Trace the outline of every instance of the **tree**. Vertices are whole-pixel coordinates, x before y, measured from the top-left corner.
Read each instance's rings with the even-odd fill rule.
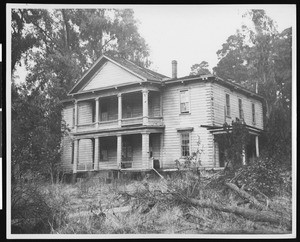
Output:
[[[291,114],[291,58],[292,28],[286,29],[282,33],[278,33],[275,23],[267,16],[263,10],[254,10],[247,11],[244,17],[251,20],[252,25],[244,25],[237,31],[235,35],[230,36],[227,41],[218,52],[219,61],[213,72],[220,76],[224,77],[242,85],[250,90],[255,91],[257,84],[259,94],[265,97],[266,101],[265,108],[266,112],[265,126],[267,133],[266,149],[272,154],[274,150],[280,151],[283,156],[290,156],[291,138],[291,124],[290,120]]]
[[[191,68],[190,76],[191,75],[202,75],[211,74],[211,73],[208,68],[209,66],[208,62],[204,61],[203,61],[199,64],[194,64]]]
[[[14,74],[12,77],[12,169],[22,171],[25,175],[26,171],[35,174],[47,174],[54,180],[59,171],[60,157],[60,146],[61,138],[67,128],[61,123],[62,105],[60,101],[66,98],[69,90],[81,76],[101,54],[108,53],[125,57],[137,62],[141,65],[149,64],[148,58],[149,54],[147,45],[144,40],[139,34],[133,11],[129,10],[101,9],[61,9],[49,10],[13,9],[12,14],[12,75],[18,62],[23,58],[28,72],[25,83],[20,84],[14,83]],[[24,45],[20,46],[19,41],[24,41]]]

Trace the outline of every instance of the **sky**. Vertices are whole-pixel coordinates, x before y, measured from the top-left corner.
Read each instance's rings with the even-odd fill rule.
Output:
[[[139,32],[149,46],[150,51],[151,69],[167,76],[171,77],[171,64],[172,60],[177,60],[178,65],[177,69],[178,73],[178,77],[189,75],[192,64],[202,63],[200,61],[208,61],[210,70],[217,65],[218,60],[216,52],[220,49],[230,35],[235,34],[236,30],[240,27],[245,19],[241,17],[245,11],[249,9],[264,9],[268,15],[277,23],[279,32],[296,24],[296,5],[289,4],[283,5],[239,5],[235,4],[219,5],[200,5],[96,5],[92,7],[106,8],[110,7],[119,8],[132,8],[138,21]],[[18,73],[21,80],[26,78],[24,68],[20,67]],[[76,7],[76,5],[67,5],[66,7]],[[84,7],[91,7],[88,4]],[[61,9],[61,5],[56,7]]]
[[[236,30],[240,27],[245,19],[241,17],[245,11],[252,8],[260,9],[264,9],[268,15],[277,23],[279,32],[289,27],[295,26],[296,20],[296,10],[295,5],[174,5],[150,6],[143,6],[133,7],[136,18],[140,20],[139,31],[146,41],[150,48],[150,58],[152,61],[151,69],[168,76],[171,76],[171,64],[172,60],[177,60],[178,66],[178,77],[189,75],[191,66],[202,61],[208,61],[210,69],[217,65],[218,61],[216,52],[220,49],[230,35],[235,34]]]

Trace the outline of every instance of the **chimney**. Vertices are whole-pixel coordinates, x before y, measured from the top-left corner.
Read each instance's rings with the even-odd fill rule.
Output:
[[[172,62],[172,78],[177,78],[177,62],[178,61],[174,60]]]

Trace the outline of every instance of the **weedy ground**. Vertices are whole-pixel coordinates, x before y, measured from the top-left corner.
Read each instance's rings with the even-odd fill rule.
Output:
[[[108,184],[95,177],[84,181],[79,182],[74,185],[67,184],[45,185],[41,189],[48,202],[49,206],[58,210],[53,216],[51,227],[51,233],[56,234],[283,234],[290,233],[292,229],[280,224],[275,225],[267,222],[255,222],[231,213],[222,212],[209,208],[202,208],[194,206],[178,198],[174,193],[210,203],[217,203],[223,206],[238,206],[244,208],[251,208],[251,204],[245,202],[236,194],[232,191],[212,188],[201,182],[185,177],[176,177],[165,179],[152,177],[141,180],[131,180],[117,179]],[[273,210],[279,213],[291,216],[292,208],[291,195],[283,192],[279,196],[275,196],[271,199]]]

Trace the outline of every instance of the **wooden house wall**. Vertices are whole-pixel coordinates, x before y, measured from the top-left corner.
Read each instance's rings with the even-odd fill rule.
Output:
[[[73,167],[72,160],[72,141],[70,136],[64,136],[62,139],[62,158],[61,156],[62,164],[62,168],[65,172],[69,172],[72,171]]]
[[[93,119],[92,114],[93,116],[93,110],[92,101],[81,101],[79,102],[78,103],[78,124],[80,125],[87,124],[91,124]]]
[[[160,97],[161,93],[159,92],[150,92],[149,97],[149,117],[159,117],[161,116],[160,107]]]
[[[206,128],[199,127],[202,125],[211,125],[212,110],[210,101],[212,96],[211,87],[211,83],[201,83],[181,84],[165,87],[163,94],[163,116],[165,128],[163,143],[163,167],[173,167],[175,164],[175,160],[180,158],[181,154],[181,133],[176,129],[192,127],[193,129],[190,135],[190,141],[191,153],[196,152],[198,148],[203,150],[200,157],[203,166],[213,166],[214,162],[213,160],[214,156],[213,135],[208,132]],[[190,114],[180,114],[180,90],[189,90],[190,100]],[[200,141],[200,145],[197,145],[198,141]]]
[[[73,123],[73,114],[74,104],[72,103],[73,104],[69,104],[65,105],[62,111],[62,120],[64,120],[66,125],[68,126],[66,127],[72,128],[74,124]]]
[[[93,144],[92,139],[80,139],[79,144],[79,152],[78,156],[79,158],[78,162],[78,166],[82,166],[87,163],[91,164],[92,162],[93,164]]]
[[[242,99],[242,107],[246,124],[258,128],[263,129],[263,112],[262,103],[255,99],[230,89],[222,86],[218,84],[214,83],[212,86],[214,100],[213,98],[213,109],[214,113],[213,116],[213,121],[214,125],[219,125],[217,126],[223,125],[225,121],[224,117],[225,115],[224,111],[224,107],[226,104],[226,96],[225,98],[226,93],[230,95],[230,111],[231,113],[230,118],[226,118],[226,122],[230,125],[233,119],[239,118],[239,113],[238,98]],[[256,123],[255,126],[252,122],[252,103],[256,104],[255,105],[255,109]]]

